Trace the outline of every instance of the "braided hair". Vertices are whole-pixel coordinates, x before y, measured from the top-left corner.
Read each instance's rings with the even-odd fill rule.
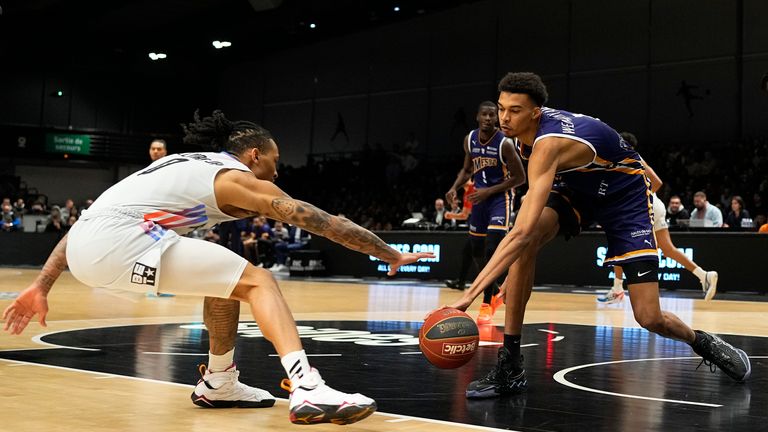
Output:
[[[237,155],[251,148],[256,148],[262,152],[270,146],[270,142],[273,138],[268,130],[251,121],[229,121],[221,110],[215,110],[210,117],[205,117],[201,119],[198,110],[194,114],[194,122],[186,125],[181,125],[185,135],[183,140],[185,144],[211,148],[216,151],[225,151]]]

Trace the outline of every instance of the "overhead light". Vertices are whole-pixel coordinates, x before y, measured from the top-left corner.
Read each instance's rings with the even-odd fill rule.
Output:
[[[400,7],[398,6],[394,6],[393,10],[395,11],[393,12],[398,12],[400,11]]]
[[[316,28],[316,24],[314,23],[310,23],[309,27],[312,29],[315,29]]]
[[[212,45],[217,49],[219,49],[229,47],[232,45],[231,42],[227,41],[220,41],[216,40],[212,42]]]
[[[63,91],[59,90],[56,92],[56,96],[61,97],[63,96]]]
[[[149,54],[149,58],[154,61],[161,59],[164,59],[168,56],[164,53],[160,53],[150,52]]]

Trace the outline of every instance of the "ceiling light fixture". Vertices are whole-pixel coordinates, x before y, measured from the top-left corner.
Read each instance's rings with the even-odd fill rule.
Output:
[[[227,41],[220,41],[216,40],[212,42],[212,45],[217,49],[219,49],[229,47],[232,45],[231,42]]]
[[[155,61],[160,59],[164,59],[168,56],[164,53],[160,53],[150,52],[149,55],[148,55],[151,60]]]

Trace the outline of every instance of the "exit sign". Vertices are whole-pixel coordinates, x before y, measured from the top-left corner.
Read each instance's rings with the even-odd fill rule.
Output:
[[[46,135],[46,151],[54,153],[65,153],[86,155],[90,155],[90,135],[59,134],[50,133]]]

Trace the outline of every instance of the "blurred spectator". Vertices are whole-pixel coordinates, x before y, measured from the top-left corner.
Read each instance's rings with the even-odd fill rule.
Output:
[[[274,272],[283,272],[289,269],[286,264],[290,251],[302,249],[306,247],[311,237],[309,233],[299,227],[291,226],[288,230],[288,236],[285,240],[279,241],[274,244],[275,256],[276,263],[270,270]]]
[[[752,221],[749,212],[744,207],[744,202],[741,196],[736,195],[731,198],[730,208],[731,209],[726,218],[723,227],[733,230],[740,230],[743,228],[752,228]]]
[[[688,211],[683,207],[680,197],[674,194],[669,201],[669,205],[667,211],[667,221],[670,226],[678,226],[678,220],[685,220],[690,219],[690,215]]]
[[[77,220],[77,217],[73,215],[70,215],[66,222],[66,223],[63,227],[63,231],[66,232],[70,231],[69,230],[74,224]]]
[[[694,221],[700,221],[702,227],[722,227],[723,223],[723,219],[721,211],[716,207],[708,203],[706,194],[702,191],[699,191],[694,194],[694,209],[691,214],[691,222],[694,227]]]
[[[2,208],[2,212],[0,222],[0,228],[2,231],[9,232],[13,231],[20,230],[21,226],[21,220],[20,215],[13,210],[13,209],[9,199],[8,202],[3,201]]]
[[[210,229],[205,232],[204,237],[203,235],[204,240],[209,241],[214,243],[218,243],[220,239],[219,235],[218,234],[218,225]]]
[[[273,264],[273,260],[271,250],[271,228],[263,215],[252,218],[251,224],[244,232],[242,244],[243,244],[243,255],[248,261],[257,266],[267,268]]]
[[[14,204],[13,205],[13,209],[18,215],[22,215],[26,213],[25,202],[23,198],[18,198]]]
[[[428,214],[428,221],[433,223],[437,225],[437,229],[445,229],[451,226],[456,223],[455,220],[450,219],[445,217],[447,213],[443,199],[439,198],[435,200],[434,206],[434,210]]]
[[[74,201],[71,199],[66,199],[64,208],[60,209],[61,213],[61,217],[63,221],[69,220],[69,217],[73,215],[77,217],[78,215],[78,210],[74,205]]]
[[[276,241],[287,241],[289,234],[289,230],[284,226],[283,222],[279,221],[274,221],[274,227],[272,230],[272,238]]]
[[[167,155],[167,148],[166,141],[162,139],[155,139],[150,143],[149,153],[150,157],[153,162]]]
[[[31,214],[44,214],[46,211],[46,207],[43,201],[38,199],[32,205],[29,210],[30,215]]]
[[[60,233],[64,231],[64,224],[61,212],[59,206],[54,205],[51,210],[45,230],[45,232],[56,232]]]
[[[219,238],[218,243],[239,255],[244,256],[244,247],[241,233],[248,230],[248,218],[231,221],[222,222],[218,224],[218,232]]]

